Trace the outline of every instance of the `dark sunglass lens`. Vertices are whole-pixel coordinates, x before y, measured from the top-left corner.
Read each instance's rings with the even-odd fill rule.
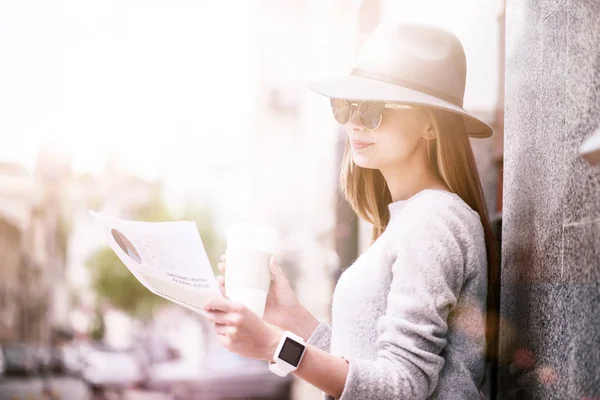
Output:
[[[351,111],[351,107],[350,103],[346,100],[338,99],[331,99],[331,105],[334,116],[337,122],[343,125],[347,123],[350,117]]]
[[[359,107],[359,114],[361,122],[367,129],[376,129],[379,125],[381,121],[383,111],[385,107],[385,103],[381,102],[362,102]]]

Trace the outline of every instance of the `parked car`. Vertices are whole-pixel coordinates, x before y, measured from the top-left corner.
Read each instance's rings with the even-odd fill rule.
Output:
[[[287,400],[291,399],[292,374],[282,378],[270,371],[266,361],[250,359],[230,352],[223,348],[223,354],[217,358],[213,356],[209,360],[209,366],[201,378],[201,383],[203,399],[212,399],[216,400],[229,399],[258,399]]]
[[[2,347],[4,357],[5,371],[6,375],[33,375],[37,373],[38,369],[38,364],[33,347],[20,343],[4,344]]]
[[[5,369],[4,355],[3,354],[2,346],[0,346],[0,380],[2,380],[4,375]]]
[[[64,360],[63,351],[61,347],[53,346],[49,348],[49,363],[48,367],[50,373],[57,375],[62,375],[66,373],[66,369]]]
[[[203,363],[203,367],[194,375],[190,374],[191,369],[186,367],[179,361],[160,363],[152,366],[148,375],[148,386],[154,390],[159,390],[167,393],[177,400],[199,399],[208,400],[241,399],[285,400],[291,398],[291,392],[292,376],[280,377],[269,371],[267,362],[258,360],[249,359],[231,352],[221,346],[212,350]]]
[[[60,357],[63,369],[64,369],[64,374],[71,376],[80,377],[82,371],[85,366],[85,357],[80,351],[79,345],[75,343],[71,343],[69,344],[65,344],[58,349],[59,352],[58,357]]]
[[[139,385],[143,380],[142,368],[136,361],[130,352],[121,350],[117,350],[97,345],[82,349],[83,363],[83,367],[80,372],[80,376],[90,387],[93,391],[102,390],[122,390]]]
[[[46,375],[51,372],[51,362],[52,362],[50,349],[41,345],[31,346],[31,350],[33,354],[36,361],[37,371],[39,374]]]

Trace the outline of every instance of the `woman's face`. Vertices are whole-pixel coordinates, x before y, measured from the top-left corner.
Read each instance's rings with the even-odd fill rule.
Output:
[[[345,126],[352,149],[352,157],[356,165],[365,168],[382,170],[391,167],[398,167],[404,165],[419,153],[425,151],[425,141],[422,137],[427,134],[430,124],[427,114],[421,109],[401,109],[387,108],[383,111],[381,124],[376,130],[368,131],[361,123],[357,112],[355,111]]]

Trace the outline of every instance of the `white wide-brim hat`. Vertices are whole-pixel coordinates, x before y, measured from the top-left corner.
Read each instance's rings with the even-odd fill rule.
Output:
[[[469,137],[485,138],[494,134],[491,126],[462,107],[466,80],[466,57],[461,43],[455,35],[443,29],[429,25],[419,24],[405,24],[387,21],[380,24],[369,37],[357,56],[354,67],[349,75],[309,83],[308,87],[318,93],[331,98],[362,101],[372,101],[421,105],[449,111],[461,115]]]

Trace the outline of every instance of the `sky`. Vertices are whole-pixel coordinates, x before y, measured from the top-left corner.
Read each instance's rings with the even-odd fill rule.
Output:
[[[252,1],[234,1],[209,2],[173,0],[165,1],[97,0],[33,1],[0,1],[0,130],[4,139],[0,151],[0,159],[17,161],[31,167],[40,146],[48,142],[72,152],[75,172],[99,172],[110,154],[125,169],[145,177],[168,175],[173,178],[186,173],[190,159],[213,161],[215,157],[235,150],[247,129],[251,110],[243,105],[251,102],[255,94],[254,79],[257,63],[253,52]]]
[[[255,24],[259,1],[248,0],[199,1],[193,0],[20,0],[16,1],[0,1],[0,130],[3,140],[0,150],[0,160],[16,161],[32,168],[38,149],[48,142],[71,153],[75,172],[100,172],[110,156],[126,171],[148,179],[159,178],[184,186],[206,178],[211,166],[241,155],[252,131],[252,105],[257,93],[256,85],[259,63]],[[479,91],[478,83],[483,82],[489,88],[490,79],[496,80],[497,50],[489,44],[495,28],[488,23],[499,10],[501,0],[430,0],[414,1],[386,0],[382,15],[387,18],[426,21],[441,25],[455,32],[463,42],[469,58],[469,74],[465,107],[494,105],[496,90]],[[348,1],[347,7],[358,7],[359,1]]]

